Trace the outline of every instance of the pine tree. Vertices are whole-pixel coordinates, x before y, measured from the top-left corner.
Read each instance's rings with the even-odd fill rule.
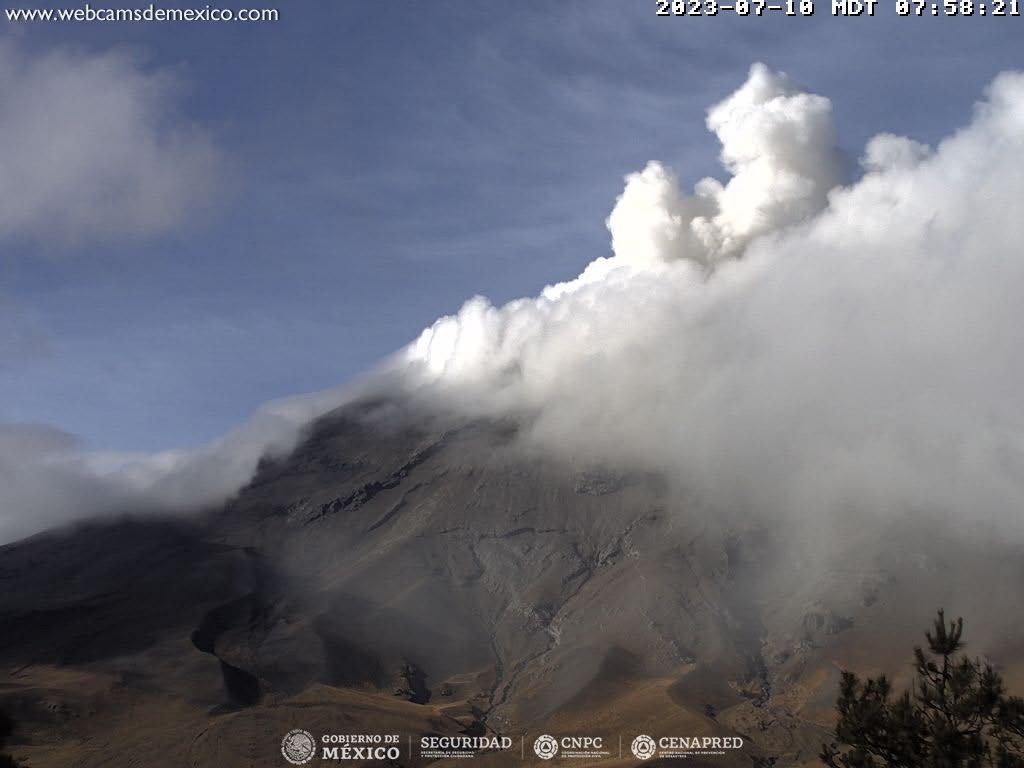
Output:
[[[822,746],[821,761],[832,768],[1024,768],[1024,699],[1007,695],[1002,679],[989,663],[957,653],[964,647],[962,618],[947,624],[940,609],[932,631],[926,633],[928,652],[919,647],[914,649],[916,678],[912,690],[895,696],[885,675],[861,681],[853,672],[843,672],[837,704],[838,719],[835,730],[835,742]]]
[[[14,721],[2,710],[0,710],[0,751],[6,744],[7,740],[13,731],[14,727]],[[14,759],[8,755],[0,753],[0,768],[19,768]]]

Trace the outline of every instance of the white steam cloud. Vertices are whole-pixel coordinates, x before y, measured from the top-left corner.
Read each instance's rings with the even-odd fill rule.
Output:
[[[488,414],[512,411],[532,414],[531,438],[550,449],[620,464],[659,468],[723,510],[744,509],[805,520],[831,513],[839,518],[915,511],[1020,530],[1019,502],[1024,496],[1024,363],[1019,344],[1024,290],[1024,219],[1018,211],[1024,188],[1024,74],[1002,74],[992,83],[971,124],[933,149],[891,134],[873,138],[863,157],[864,177],[842,188],[828,99],[799,93],[785,77],[756,64],[744,86],[709,112],[708,125],[721,139],[728,184],[703,179],[692,196],[683,196],[672,173],[655,162],[628,181],[608,221],[615,256],[593,262],[577,280],[547,288],[540,297],[496,307],[477,296],[456,315],[440,319],[393,361],[421,389],[450,394]]]
[[[841,182],[842,162],[836,148],[830,102],[825,98],[800,92],[785,75],[769,71],[763,64],[753,66],[747,82],[729,98],[708,110],[707,126],[720,140],[722,165],[732,175],[726,186],[709,177],[697,182],[693,196],[681,195],[676,177],[660,163],[652,162],[640,173],[628,175],[626,187],[608,221],[614,254],[620,262],[643,267],[686,258],[709,267],[724,259],[738,256],[752,238],[804,219],[825,207],[828,191]]]
[[[630,177],[608,221],[614,256],[593,261],[578,278],[500,307],[474,297],[454,316],[442,318],[383,366],[379,382],[398,380],[412,393],[448,398],[477,414],[526,414],[534,443],[573,457],[665,471],[684,488],[722,510],[749,510],[783,519],[844,521],[913,511],[1020,533],[1019,501],[1024,497],[1024,365],[1019,343],[1024,289],[1024,74],[1002,74],[993,82],[969,125],[933,149],[898,136],[878,135],[865,149],[860,180],[843,187],[844,163],[837,152],[829,100],[801,92],[785,77],[756,64],[741,89],[708,112],[708,127],[720,138],[728,183],[704,179],[686,196],[671,171],[656,162]],[[79,453],[58,435],[36,435],[28,452],[24,433],[13,437],[18,456],[0,447],[0,540],[107,506],[183,508],[221,500],[247,480],[265,449],[288,450],[305,422],[346,399],[340,390],[267,408],[253,422],[203,450],[150,457],[113,457]]]

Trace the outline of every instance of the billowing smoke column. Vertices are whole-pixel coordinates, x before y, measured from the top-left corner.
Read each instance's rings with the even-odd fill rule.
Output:
[[[596,259],[576,281],[548,287],[537,302],[512,302],[500,314],[479,296],[466,304],[458,316],[441,318],[407,350],[406,359],[413,368],[423,365],[428,375],[450,380],[487,377],[492,369],[517,368],[523,349],[548,333],[543,316],[557,318],[564,307],[558,301],[588,285],[621,286],[637,273],[653,273],[676,262],[689,262],[677,269],[698,280],[694,267],[705,273],[724,261],[740,257],[750,240],[807,219],[825,208],[829,191],[841,182],[842,158],[836,149],[829,99],[800,92],[783,73],[773,73],[763,65],[755,63],[745,84],[726,100],[708,110],[707,126],[721,140],[721,161],[732,177],[725,186],[712,177],[699,180],[691,197],[682,194],[675,174],[658,162],[650,162],[642,172],[628,175],[625,189],[607,221],[614,257]],[[575,317],[582,329],[592,318]]]
[[[615,256],[592,262],[577,280],[547,288],[539,297],[496,308],[477,296],[456,315],[440,319],[392,362],[414,386],[490,413],[530,413],[530,438],[549,449],[617,464],[658,468],[718,507],[807,520],[883,517],[910,512],[1018,532],[1024,487],[1024,359],[1020,352],[1024,266],[1024,75],[1004,73],[992,83],[971,124],[933,149],[893,135],[878,135],[866,148],[859,182],[839,187],[843,164],[836,153],[829,100],[798,92],[786,78],[756,64],[742,88],[709,111],[707,125],[720,139],[728,184],[702,179],[692,196],[683,195],[673,174],[657,162],[631,176],[608,221]]]
[[[721,510],[825,524],[916,514],[1021,534],[1018,506],[1024,495],[1024,357],[1020,354],[1024,263],[1024,74],[1003,74],[993,81],[971,124],[933,149],[895,135],[878,135],[865,149],[860,180],[843,187],[844,163],[837,153],[829,100],[800,92],[786,77],[755,64],[741,89],[709,111],[707,125],[720,139],[728,183],[705,178],[686,196],[671,171],[656,162],[630,177],[608,221],[614,256],[593,261],[578,278],[498,308],[477,296],[453,316],[440,319],[359,387],[396,386],[416,396],[448,398],[459,408],[486,415],[523,414],[532,444],[574,458],[663,471],[687,492]],[[289,449],[306,421],[342,403],[354,390],[342,389],[271,405],[230,435],[198,451],[117,458],[77,452],[61,434],[34,434],[28,456],[24,434],[0,436],[0,540],[103,509],[185,509],[222,499],[247,481],[264,451]]]
[[[822,97],[799,92],[784,75],[770,72],[764,65],[754,65],[746,83],[728,99],[710,109],[706,124],[722,143],[721,161],[732,177],[725,186],[710,177],[697,182],[693,196],[681,195],[676,177],[658,162],[651,162],[641,173],[629,175],[625,190],[608,220],[614,254],[620,262],[643,267],[686,258],[709,267],[724,259],[737,257],[753,238],[807,218],[826,206],[828,191],[840,183],[841,159],[836,151],[830,101]]]

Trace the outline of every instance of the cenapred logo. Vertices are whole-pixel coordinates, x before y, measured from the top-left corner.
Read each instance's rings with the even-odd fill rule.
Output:
[[[657,750],[657,745],[654,739],[650,736],[641,734],[634,739],[631,744],[631,752],[637,759],[644,760],[652,758],[655,754]]]
[[[317,747],[316,741],[311,733],[302,729],[293,729],[284,736],[281,747],[282,754],[287,761],[294,765],[302,765],[307,763],[315,756]]]
[[[635,737],[629,746],[633,756],[640,760],[680,758],[684,759],[696,756],[707,757],[726,754],[730,750],[737,750],[743,748],[743,739],[738,736],[727,737],[715,736],[671,736],[654,738],[644,733]]]
[[[554,758],[558,752],[558,742],[554,737],[545,734],[539,737],[535,740],[533,748],[537,756],[544,760],[548,760]]]

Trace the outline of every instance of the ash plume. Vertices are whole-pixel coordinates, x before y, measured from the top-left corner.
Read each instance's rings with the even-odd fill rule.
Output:
[[[615,255],[592,262],[576,280],[546,288],[539,297],[496,307],[479,296],[429,328],[390,363],[420,392],[469,404],[485,413],[528,412],[531,442],[562,454],[663,470],[686,490],[718,507],[821,526],[909,514],[1020,533],[1018,505],[1024,486],[1024,363],[1019,354],[1020,296],[1024,287],[1024,223],[1016,207],[1024,187],[1024,74],[1006,73],[994,79],[968,125],[933,148],[888,133],[873,138],[864,152],[860,179],[844,187],[828,99],[799,92],[786,77],[755,64],[741,89],[708,112],[707,126],[720,138],[727,183],[704,179],[686,196],[672,172],[656,162],[630,177],[607,222]]]
[[[596,259],[577,278],[499,307],[477,296],[383,363],[359,391],[392,388],[484,416],[523,415],[528,444],[559,455],[664,472],[678,487],[716,508],[827,530],[910,514],[1017,535],[1021,527],[1017,506],[1024,490],[1024,363],[1019,353],[1020,297],[1024,291],[1024,221],[1018,209],[1024,188],[1024,75],[1008,72],[995,78],[966,126],[934,147],[884,133],[868,142],[857,181],[843,184],[850,170],[839,152],[829,99],[803,92],[787,77],[756,64],[738,91],[708,111],[707,126],[719,139],[726,182],[703,178],[687,195],[674,172],[656,161],[630,176],[607,221],[614,255]],[[288,451],[307,421],[346,401],[350,388],[275,405],[227,437],[199,450],[114,458],[77,449],[62,439],[35,440],[33,451],[0,450],[0,470],[15,480],[4,484],[0,535],[7,538],[107,508],[186,508],[221,501],[248,480],[265,451]]]

